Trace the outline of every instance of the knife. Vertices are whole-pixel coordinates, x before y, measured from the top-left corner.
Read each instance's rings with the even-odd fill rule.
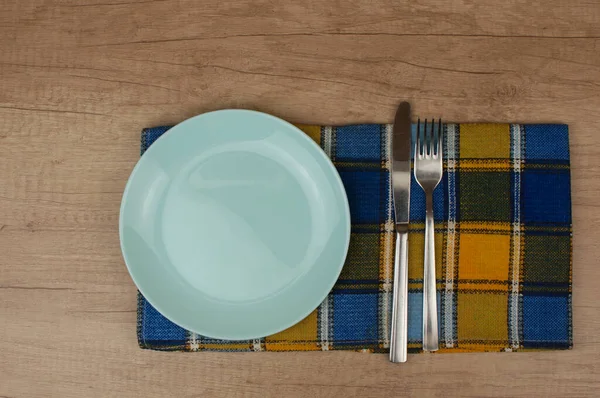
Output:
[[[402,102],[398,107],[395,117],[391,142],[392,152],[391,177],[395,215],[396,243],[394,261],[393,300],[390,345],[390,362],[406,362],[407,356],[408,328],[408,310],[407,306],[408,296],[408,233],[410,198],[411,170],[411,134],[410,103]]]

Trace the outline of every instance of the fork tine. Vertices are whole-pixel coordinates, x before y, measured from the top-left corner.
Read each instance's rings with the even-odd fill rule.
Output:
[[[421,150],[421,119],[417,119],[417,143],[415,147],[415,158],[420,157],[423,152]]]
[[[443,134],[441,118],[438,121],[438,127],[437,146],[437,150],[436,155],[441,157],[443,149],[442,148],[442,140]]]
[[[436,148],[435,149],[436,144],[435,135],[435,119],[432,119],[430,129],[430,135],[429,133],[430,141],[430,156],[433,157],[435,156],[435,152]]]
[[[424,148],[423,151],[426,158],[430,155],[430,143],[428,131],[427,129],[428,123],[427,119],[425,119],[423,129],[423,135],[424,139],[423,140],[423,144]]]

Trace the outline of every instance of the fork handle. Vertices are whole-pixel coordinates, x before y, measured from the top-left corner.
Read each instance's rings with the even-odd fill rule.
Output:
[[[432,192],[426,192],[426,214],[425,237],[424,267],[423,302],[423,349],[427,351],[435,351],[439,349],[438,334],[438,327],[437,306],[436,283],[435,250],[433,203],[433,197]]]
[[[390,344],[390,361],[395,363],[402,362],[406,362],[407,358],[408,328],[408,239],[408,226],[397,226],[394,268],[393,299]]]

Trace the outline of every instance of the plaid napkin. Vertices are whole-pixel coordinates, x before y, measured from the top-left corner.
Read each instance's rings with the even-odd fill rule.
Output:
[[[448,124],[445,128],[444,155],[444,176],[434,195],[436,240],[440,352],[521,351],[539,349],[566,349],[572,347],[571,265],[572,242],[568,129],[566,125]],[[352,230],[348,257],[338,282],[320,307],[298,324],[278,334],[251,341],[225,341],[206,338],[178,327],[159,314],[140,294],[138,298],[138,341],[142,348],[161,350],[273,351],[352,350],[383,352],[389,350],[393,264],[395,239],[390,181],[389,143],[392,126],[372,124],[337,127],[298,125],[301,129],[319,144],[333,161],[343,181],[350,203]],[[411,193],[411,222],[409,239],[409,351],[420,352],[422,335],[422,300],[425,200],[423,192],[413,177]],[[170,127],[144,129],[142,135],[142,153]]]

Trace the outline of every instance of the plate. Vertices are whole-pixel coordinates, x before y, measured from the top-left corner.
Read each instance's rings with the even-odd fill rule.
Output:
[[[333,164],[317,144],[295,126],[271,115],[247,110],[221,110],[200,115],[187,120],[169,130],[146,151],[133,170],[125,188],[120,211],[120,241],[125,262],[133,280],[142,294],[165,317],[184,328],[207,337],[231,340],[253,339],[270,335],[292,326],[310,314],[325,298],[339,276],[348,250],[350,231],[350,211],[343,184]]]

